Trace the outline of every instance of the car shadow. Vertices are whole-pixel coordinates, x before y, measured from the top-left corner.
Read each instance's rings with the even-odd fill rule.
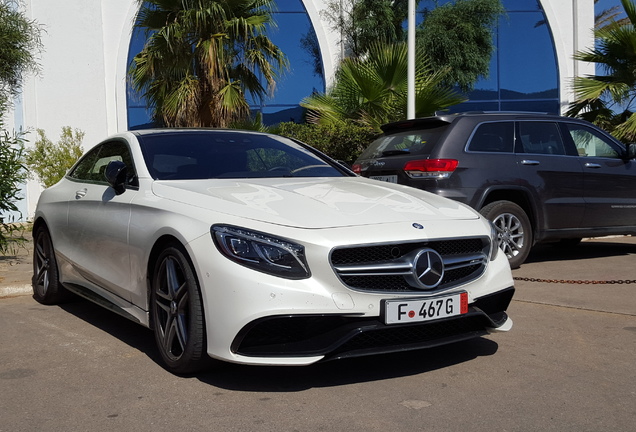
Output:
[[[283,366],[251,366],[219,362],[210,370],[190,376],[210,385],[228,390],[259,392],[295,392],[317,387],[332,387],[362,382],[377,381],[420,374],[466,362],[479,357],[494,355],[498,349],[497,343],[484,337],[433,348],[331,361],[301,367]],[[145,354],[149,359],[162,366],[161,358],[156,348],[152,331],[86,300],[79,299],[59,306],[65,311],[100,329]]]
[[[575,246],[564,246],[549,243],[536,245],[531,251],[525,263],[538,263],[552,261],[566,261],[581,260],[610,257],[621,256],[636,255],[636,243],[613,242],[609,240],[607,241],[584,241]]]
[[[205,383],[228,390],[258,392],[297,392],[315,388],[342,386],[355,383],[378,381],[411,376],[445,368],[472,360],[478,357],[494,355],[498,349],[498,344],[484,337],[433,348],[395,353],[369,356],[324,362],[302,367],[278,366],[251,366],[232,364],[222,364],[216,369],[197,375],[198,379]]]
[[[59,305],[62,309],[78,318],[118,339],[143,353],[156,363],[161,365],[161,358],[156,348],[154,338],[153,332],[147,328],[87,300],[78,297],[72,301]]]

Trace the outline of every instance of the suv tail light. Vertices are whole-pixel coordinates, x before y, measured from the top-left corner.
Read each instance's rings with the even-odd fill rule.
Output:
[[[355,164],[351,166],[353,167],[352,168],[353,172],[359,175],[361,174],[362,168],[361,164]]]
[[[407,175],[412,178],[421,178],[444,179],[449,178],[450,176],[458,166],[458,161],[453,159],[425,159],[423,160],[415,160],[407,162],[403,168]]]

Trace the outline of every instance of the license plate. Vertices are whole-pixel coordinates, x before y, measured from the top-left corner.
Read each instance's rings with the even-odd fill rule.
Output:
[[[398,181],[397,175],[388,175],[384,176],[370,176],[371,179],[387,182],[392,183],[397,183]]]
[[[421,322],[460,315],[468,312],[468,296],[466,292],[446,296],[423,299],[389,300],[385,300],[385,324],[391,324]]]

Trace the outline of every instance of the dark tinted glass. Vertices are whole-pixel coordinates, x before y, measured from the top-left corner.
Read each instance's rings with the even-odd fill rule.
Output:
[[[88,152],[77,164],[69,174],[70,177],[79,180],[89,182],[106,183],[106,179],[104,173],[109,162],[114,161],[120,161],[126,164],[128,171],[128,184],[137,185],[137,180],[134,165],[127,145],[120,141],[112,141],[100,145]]]
[[[522,147],[524,153],[564,155],[566,154],[557,123],[547,122],[530,121],[528,122],[519,122],[519,131]]]
[[[329,177],[344,176],[344,173],[310,150],[288,139],[266,135],[219,131],[219,132],[166,133],[140,135],[138,139],[149,171],[152,177],[159,180],[170,180],[225,178],[301,177]]]
[[[99,147],[94,148],[81,158],[71,171],[69,174],[69,177],[79,180],[93,180],[93,175],[92,177],[91,172],[97,161],[99,157],[99,153],[101,149],[101,146],[97,146]],[[105,178],[101,179],[105,182]]]
[[[472,137],[469,144],[468,150],[482,152],[512,152],[514,140],[514,122],[497,122],[495,123],[486,123],[479,125]]]
[[[416,129],[380,137],[369,145],[361,155],[359,159],[371,159],[388,156],[409,154],[418,155],[423,155],[430,154],[440,137],[447,129],[448,125],[425,129]]]

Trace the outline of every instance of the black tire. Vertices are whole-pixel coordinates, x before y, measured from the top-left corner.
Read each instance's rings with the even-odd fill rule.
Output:
[[[151,309],[153,329],[157,346],[167,369],[175,374],[188,374],[200,371],[209,367],[212,361],[207,352],[205,325],[199,285],[192,266],[185,251],[180,245],[173,244],[165,248],[157,258],[152,279],[151,290]]]
[[[33,268],[32,284],[33,292],[33,298],[41,304],[51,305],[66,302],[72,298],[72,294],[63,287],[59,281],[59,274],[53,246],[50,234],[46,226],[41,225],[34,231]]]
[[[497,231],[499,245],[506,255],[512,269],[518,268],[526,259],[529,253],[533,243],[533,236],[531,224],[527,215],[523,209],[515,203],[508,201],[495,201],[482,208],[480,212],[483,216],[492,221]]]

